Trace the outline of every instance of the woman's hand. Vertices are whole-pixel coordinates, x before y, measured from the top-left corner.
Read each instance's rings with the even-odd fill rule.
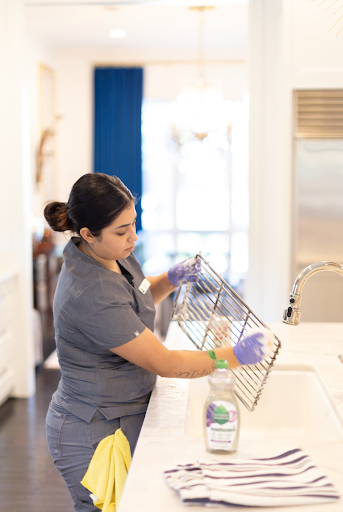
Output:
[[[168,273],[168,277],[171,283],[176,287],[183,283],[194,282],[198,280],[201,269],[201,264],[195,257],[189,258],[175,265],[169,269]]]
[[[274,336],[270,330],[258,328],[248,331],[244,339],[235,345],[233,349],[235,356],[241,365],[251,364],[255,364],[266,358],[273,350]]]
[[[192,282],[197,282],[201,268],[201,263],[195,259],[197,258],[189,258],[175,265],[169,271],[157,276],[149,276],[145,278],[151,283],[150,290],[153,296],[154,304],[158,304],[160,302],[168,295],[176,289],[181,283]]]

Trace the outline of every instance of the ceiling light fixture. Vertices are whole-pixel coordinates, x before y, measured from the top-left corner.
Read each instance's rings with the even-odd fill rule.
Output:
[[[111,38],[122,38],[126,36],[126,32],[124,30],[120,29],[112,29],[109,34]]]
[[[173,120],[173,137],[180,145],[196,138],[201,141],[206,138],[211,131],[219,131],[229,134],[231,125],[227,110],[227,106],[225,102],[218,83],[210,83],[206,78],[205,69],[204,18],[205,10],[215,8],[207,6],[190,7],[189,9],[199,11],[198,61],[198,78],[187,86],[177,97],[177,100],[174,105]]]

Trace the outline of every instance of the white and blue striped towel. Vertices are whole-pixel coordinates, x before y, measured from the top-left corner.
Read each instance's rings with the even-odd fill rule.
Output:
[[[167,482],[173,489],[177,491],[184,505],[228,506],[233,505],[256,506],[264,507],[273,506],[285,506],[322,503],[337,500],[340,496],[328,479],[303,451],[297,448],[270,458],[266,458],[228,461],[224,459],[185,464],[180,464],[173,468],[164,471]]]

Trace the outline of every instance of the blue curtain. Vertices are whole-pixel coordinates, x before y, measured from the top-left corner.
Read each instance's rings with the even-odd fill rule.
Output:
[[[94,73],[94,162],[93,171],[119,177],[137,199],[137,230],[141,229],[142,164],[141,141],[141,113],[143,90],[143,68],[121,68],[107,67],[105,68],[95,68]]]

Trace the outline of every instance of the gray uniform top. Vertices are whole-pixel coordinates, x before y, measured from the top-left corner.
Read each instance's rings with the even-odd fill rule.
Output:
[[[56,346],[61,370],[61,380],[53,399],[68,411],[89,423],[97,409],[108,419],[142,413],[146,411],[150,395],[156,381],[155,375],[127,361],[109,350],[129,342],[144,331],[146,327],[153,331],[154,327],[155,309],[150,289],[144,294],[137,290],[144,278],[142,270],[134,255],[130,254],[126,259],[118,261],[123,274],[113,272],[80,251],[77,246],[81,239],[75,237],[70,240],[63,251],[64,261],[55,294],[53,308]]]

